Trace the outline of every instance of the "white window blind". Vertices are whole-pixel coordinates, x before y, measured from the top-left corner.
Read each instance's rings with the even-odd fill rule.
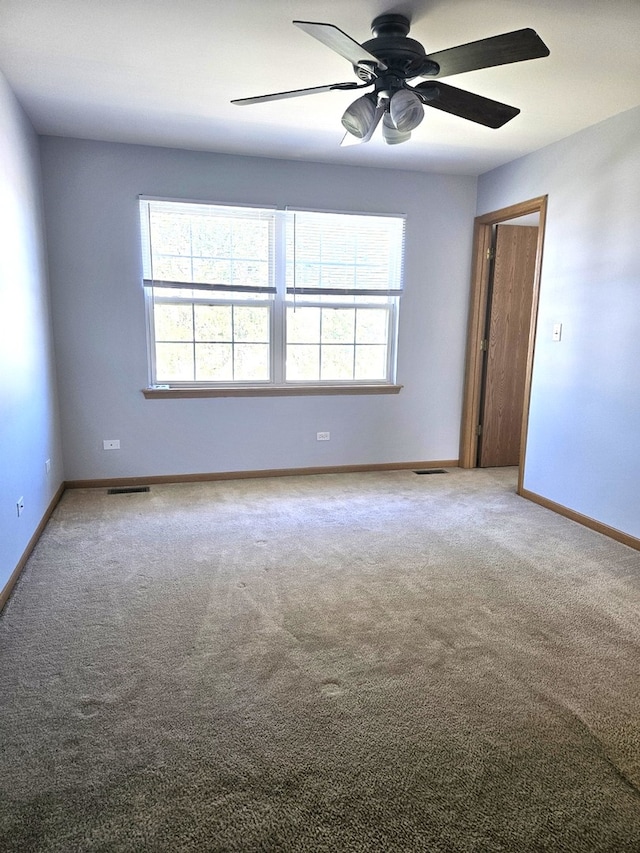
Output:
[[[288,210],[286,218],[287,293],[296,295],[376,297],[402,295],[405,217],[380,216]]]
[[[196,203],[170,202],[142,199],[141,204],[141,219],[144,285],[150,287],[260,294],[275,294],[274,267],[274,243],[275,209],[218,206]]]

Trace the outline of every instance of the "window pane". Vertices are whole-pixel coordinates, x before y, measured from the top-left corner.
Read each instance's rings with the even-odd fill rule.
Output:
[[[269,309],[265,307],[238,306],[236,305],[233,310],[234,326],[234,341],[261,342],[268,343],[270,339],[269,328]]]
[[[232,268],[231,261],[225,259],[207,258],[194,258],[193,263],[193,280],[200,283],[217,284],[223,284],[228,285],[232,283]]]
[[[357,309],[356,318],[356,343],[369,343],[386,344],[387,340],[388,326],[388,311],[385,309]]]
[[[153,263],[153,278],[157,280],[188,282],[192,281],[191,268],[191,259],[189,258],[171,256],[155,253]]]
[[[203,381],[233,381],[232,345],[226,344],[196,344],[196,380]]]
[[[234,379],[238,381],[268,381],[270,378],[269,361],[269,344],[237,344],[234,348]]]
[[[267,262],[243,260],[234,259],[232,268],[233,272],[233,284],[241,286],[266,287],[270,286],[269,277],[269,266]]]
[[[288,284],[289,287],[305,288],[306,287],[319,287],[321,282],[320,277],[320,272],[321,268],[318,264],[302,263],[297,263],[296,267],[295,282],[292,277]]]
[[[315,307],[299,308],[288,307],[287,312],[287,343],[317,343],[320,339],[320,309]]]
[[[162,254],[177,255],[190,255],[190,219],[187,215],[151,212],[151,223],[154,251]]]
[[[246,220],[242,222],[235,222],[233,228],[233,235],[232,239],[233,253],[236,257],[251,259],[262,258],[269,255],[270,221],[254,221]]]
[[[355,275],[354,286],[363,289],[379,289],[383,290],[389,288],[389,276],[388,271],[384,268],[369,266],[363,266],[355,271]]]
[[[355,330],[355,309],[322,309],[322,334],[321,339],[323,343],[353,342]]]
[[[367,345],[356,347],[355,367],[355,379],[360,381],[369,380],[386,380],[387,360],[387,351],[386,346],[372,346]]]
[[[156,343],[156,382],[194,381],[193,345],[189,344],[180,344]]]
[[[189,341],[193,339],[193,322],[191,305],[156,304],[154,308],[155,341]]]
[[[348,223],[346,219],[342,220],[343,227],[338,230],[330,227],[327,229],[322,242],[322,258],[324,263],[341,262],[354,259],[356,251],[357,241],[356,235]]]
[[[323,381],[330,380],[352,380],[354,372],[354,346],[332,345],[322,347],[321,360],[321,378]]]
[[[354,271],[353,267],[344,265],[323,265],[321,275],[321,286],[329,288],[340,288],[344,289],[353,288],[355,281]]]
[[[298,228],[290,222],[288,230],[287,251],[288,257],[293,258],[294,236],[295,234],[295,251],[296,259],[305,262],[310,260],[315,261],[319,260],[321,253],[321,238],[320,231],[306,228]],[[297,213],[295,217],[297,222],[299,218]]]
[[[200,305],[195,305],[195,339],[199,341],[208,342],[221,341],[230,342],[232,338],[232,306]]]
[[[230,223],[224,221],[222,217],[194,216],[192,220],[192,244],[193,254],[202,257],[221,258],[228,257],[231,251],[232,239],[231,227]]]
[[[317,345],[287,345],[286,368],[286,379],[289,381],[318,381],[320,377],[320,347]]]

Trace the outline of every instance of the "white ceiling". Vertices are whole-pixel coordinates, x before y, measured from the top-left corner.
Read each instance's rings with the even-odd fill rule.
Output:
[[[39,133],[261,156],[426,171],[479,174],[640,103],[640,0],[348,0],[129,0],[0,0],[0,67]],[[519,107],[523,112],[500,130],[492,130],[433,109],[405,145],[387,146],[379,137],[364,145],[342,147],[341,113],[356,96],[351,92],[332,92],[244,107],[232,106],[229,99],[354,80],[351,64],[290,23],[295,19],[333,23],[361,43],[371,37],[370,20],[386,11],[404,14],[412,20],[410,36],[423,44],[427,53],[524,27],[534,28],[552,51],[548,58],[467,73],[446,80],[453,85]]]

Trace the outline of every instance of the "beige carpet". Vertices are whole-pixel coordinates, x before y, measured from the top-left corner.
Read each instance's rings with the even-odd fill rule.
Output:
[[[411,472],[319,476],[152,487],[150,494],[108,496],[104,490],[66,492],[0,619],[0,844],[1,851],[284,851],[425,851],[429,853],[566,853],[639,853],[640,842],[640,554],[515,496],[513,469],[419,476]]]

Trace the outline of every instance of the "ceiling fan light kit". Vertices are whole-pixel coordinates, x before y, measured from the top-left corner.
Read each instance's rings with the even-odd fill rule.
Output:
[[[386,14],[375,18],[371,26],[373,38],[360,44],[333,24],[293,20],[295,25],[336,52],[351,63],[359,82],[339,83],[234,100],[235,105],[245,105],[335,90],[349,90],[373,87],[373,91],[359,97],[347,108],[342,117],[343,128],[360,142],[368,142],[380,122],[383,138],[389,145],[407,141],[424,118],[424,105],[429,106],[491,128],[499,128],[520,113],[519,109],[452,86],[427,80],[412,87],[408,82],[418,78],[440,78],[470,71],[548,56],[550,51],[533,29],[523,29],[469,43],[427,55],[423,45],[408,36],[411,21],[403,15]]]

